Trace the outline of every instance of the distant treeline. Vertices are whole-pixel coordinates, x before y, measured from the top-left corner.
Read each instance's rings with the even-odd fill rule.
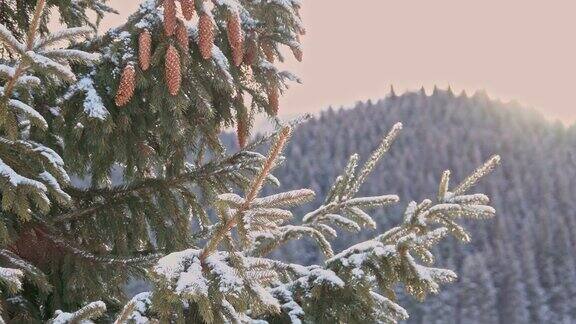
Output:
[[[465,247],[452,241],[440,245],[438,264],[455,269],[460,276],[460,280],[423,304],[412,303],[409,323],[576,323],[576,128],[547,121],[539,114],[514,103],[504,103],[491,100],[481,91],[470,97],[465,94],[455,95],[449,90],[435,90],[431,96],[422,91],[406,93],[400,96],[390,93],[387,98],[379,101],[358,103],[353,109],[327,110],[297,129],[285,153],[288,162],[275,173],[282,183],[282,190],[305,187],[315,190],[322,198],[351,155],[358,152],[365,159],[391,126],[400,120],[405,126],[399,139],[361,191],[365,194],[396,193],[403,199],[400,206],[377,212],[378,231],[382,232],[397,223],[403,206],[411,200],[420,200],[427,197],[433,198],[442,170],[453,170],[453,178],[456,182],[493,154],[501,154],[503,165],[476,189],[491,196],[498,213],[497,219],[467,224],[473,233],[472,242]],[[282,251],[281,258],[310,263],[322,258],[312,242],[298,241]],[[335,245],[336,249],[348,246],[350,242],[371,237],[376,233],[365,232],[358,235],[341,233]],[[307,210],[297,210],[297,215],[302,215]],[[321,203],[317,200],[310,208]]]

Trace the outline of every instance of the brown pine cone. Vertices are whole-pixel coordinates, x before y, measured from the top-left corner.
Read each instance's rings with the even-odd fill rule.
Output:
[[[211,58],[212,54],[212,49],[214,41],[214,27],[212,18],[206,13],[201,13],[199,20],[199,47],[201,55],[203,59],[207,59]]]
[[[227,28],[227,34],[229,43],[232,50],[232,57],[234,65],[238,66],[242,63],[244,52],[244,37],[241,25],[241,20],[238,13],[231,13],[228,15]]]
[[[267,59],[270,63],[274,63],[275,59],[275,55],[273,45],[269,42],[262,42],[261,45],[261,47]]]
[[[180,90],[181,84],[181,71],[180,56],[178,52],[174,46],[170,45],[166,53],[165,62],[165,77],[169,93],[173,96],[177,95]]]
[[[180,4],[182,12],[182,14],[186,20],[190,21],[193,17],[194,11],[194,5],[193,0],[180,0]]]
[[[139,55],[139,64],[142,70],[145,71],[150,67],[152,40],[151,33],[146,29],[140,33],[139,38],[139,47],[138,51]]]
[[[119,107],[125,106],[132,98],[134,94],[135,88],[135,69],[133,65],[127,65],[124,69],[122,73],[118,89],[116,93],[115,100],[116,105]]]
[[[176,14],[176,8],[175,1],[173,0],[164,0],[163,7],[164,5],[164,29],[167,36],[171,36],[174,34],[176,26],[177,19]]]
[[[279,110],[279,89],[275,86],[270,86],[268,87],[267,92],[268,101],[270,110],[274,116],[276,116]]]
[[[258,43],[257,43],[255,35],[254,36],[252,32],[252,35],[246,39],[245,44],[246,42],[246,48],[244,54],[243,63],[247,65],[251,65],[254,64],[258,53]]]
[[[241,93],[239,93],[234,100],[235,100],[237,105],[241,106],[243,108],[237,108],[237,133],[238,143],[240,148],[244,148],[246,145],[250,130],[249,129],[249,115],[246,107],[244,106],[243,97]]]
[[[178,20],[176,30],[176,39],[179,44],[186,54],[189,50],[189,37],[188,30],[185,24],[182,20]]]
[[[293,54],[297,61],[301,62],[303,59],[303,53],[300,47],[301,46],[292,46],[291,49],[293,53]]]

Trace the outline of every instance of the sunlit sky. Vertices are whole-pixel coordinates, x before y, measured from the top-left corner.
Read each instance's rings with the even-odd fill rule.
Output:
[[[302,16],[308,32],[303,38],[304,62],[299,63],[291,59],[283,66],[303,78],[303,85],[294,85],[282,100],[281,115],[290,116],[304,112],[317,112],[329,106],[349,106],[360,100],[383,98],[392,84],[398,92],[418,89],[423,86],[430,92],[435,84],[443,89],[450,85],[457,93],[463,89],[470,93],[484,88],[491,97],[506,100],[514,99],[527,106],[536,108],[549,118],[569,123],[576,121],[576,107],[574,103],[576,80],[576,0],[539,1],[533,0],[493,0],[473,1],[451,0],[417,1],[368,0],[348,1],[320,0],[303,0]],[[109,0],[110,5],[120,11],[121,15],[105,18],[104,27],[119,25],[136,7],[141,1]]]

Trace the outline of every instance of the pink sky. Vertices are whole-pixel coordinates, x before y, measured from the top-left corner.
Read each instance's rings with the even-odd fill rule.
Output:
[[[303,39],[305,52],[303,64],[290,59],[284,66],[301,77],[305,83],[292,87],[282,101],[281,111],[285,116],[306,112],[316,112],[329,106],[348,106],[359,100],[377,99],[385,96],[391,84],[399,91],[419,89],[423,85],[429,93],[436,83],[441,89],[450,85],[457,92],[464,89],[469,93],[485,88],[491,97],[506,100],[515,99],[528,106],[537,108],[550,118],[570,123],[576,121],[576,106],[573,101],[576,83],[576,0],[543,1],[529,0],[495,0],[473,1],[451,0],[417,1],[367,0],[351,1],[317,0],[303,0],[302,16],[308,32]],[[105,26],[118,25],[141,1],[111,0],[110,4],[121,12],[121,17],[107,17]]]

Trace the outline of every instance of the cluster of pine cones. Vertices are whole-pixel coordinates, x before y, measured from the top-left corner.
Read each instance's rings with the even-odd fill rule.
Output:
[[[243,63],[251,66],[256,61],[259,45],[269,62],[274,62],[276,54],[274,44],[267,42],[257,43],[255,32],[250,32],[246,40],[241,24],[240,13],[230,10],[227,16],[227,37],[232,53],[232,61],[235,66],[239,66]],[[162,4],[164,11],[163,27],[164,33],[178,44],[183,53],[189,53],[189,37],[188,30],[183,20],[178,17],[177,12],[176,1],[180,2],[180,7],[183,19],[190,21],[194,16],[195,10],[194,0],[164,0]],[[175,96],[179,93],[182,79],[180,53],[171,42],[165,52],[165,79],[169,94]],[[215,23],[210,11],[203,9],[198,15],[198,45],[200,54],[203,59],[211,59],[215,33]],[[123,70],[115,99],[115,103],[119,108],[128,104],[134,95],[136,78],[136,71],[134,65],[128,64]],[[149,30],[145,29],[140,32],[138,40],[138,63],[143,72],[150,69],[152,49],[152,36]],[[275,86],[268,86],[267,91],[268,100],[272,113],[277,114],[279,103],[279,89]],[[302,53],[299,47],[292,47],[295,58],[301,61]]]

